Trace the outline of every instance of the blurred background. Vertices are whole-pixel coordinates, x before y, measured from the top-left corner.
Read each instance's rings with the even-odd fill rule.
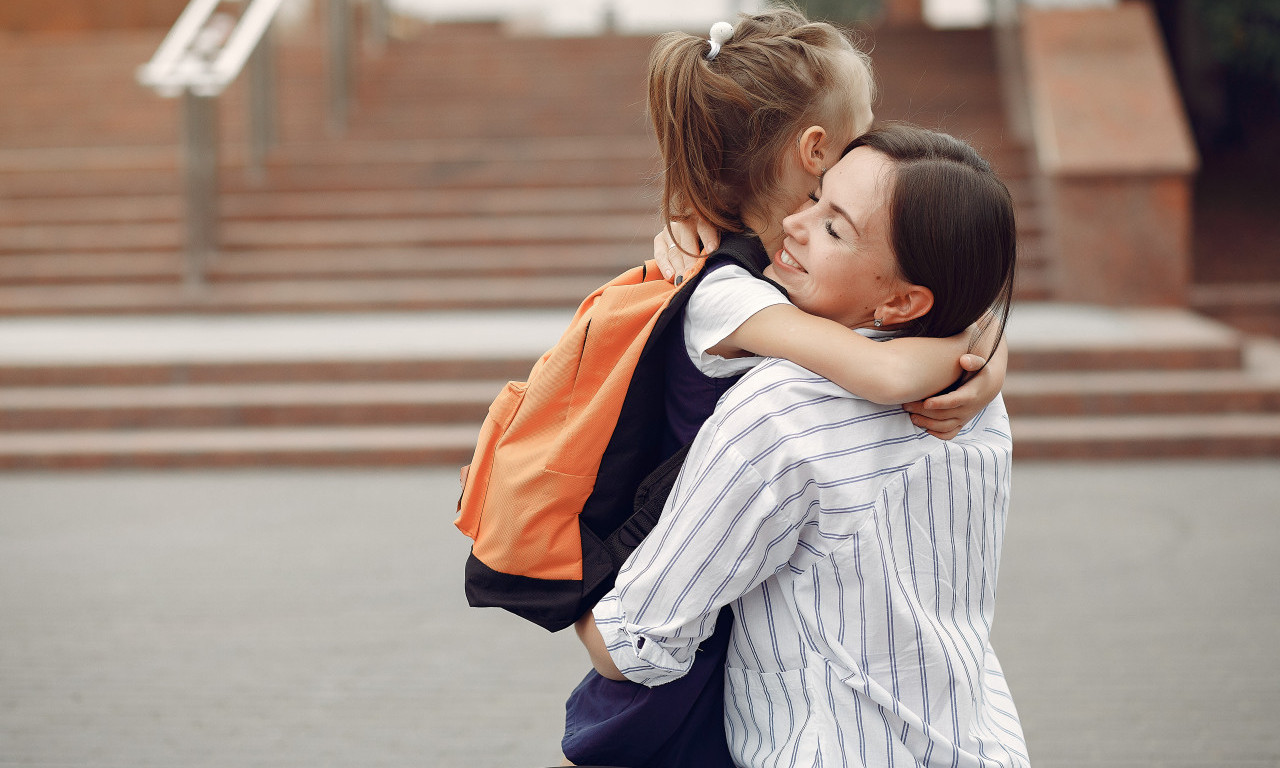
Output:
[[[0,765],[346,764],[533,765],[554,762],[560,704],[583,664],[571,638],[540,635],[506,616],[466,610],[459,593],[466,540],[451,527],[458,466],[469,461],[478,424],[503,381],[523,378],[587,292],[651,253],[660,169],[644,111],[644,70],[654,34],[678,28],[697,33],[763,3],[740,0],[9,0],[0,5]],[[808,14],[855,28],[877,71],[879,119],[905,119],[964,137],[987,155],[1015,195],[1021,253],[1007,387],[1019,468],[1002,596],[1001,651],[1040,765],[1280,765],[1280,741],[1267,723],[1280,707],[1274,557],[1280,463],[1280,4],[1276,0],[810,0]]]

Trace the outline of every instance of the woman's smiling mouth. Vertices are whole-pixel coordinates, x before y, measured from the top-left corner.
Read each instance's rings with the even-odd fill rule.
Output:
[[[781,249],[778,253],[777,259],[779,263],[790,268],[803,272],[806,270],[784,249]]]

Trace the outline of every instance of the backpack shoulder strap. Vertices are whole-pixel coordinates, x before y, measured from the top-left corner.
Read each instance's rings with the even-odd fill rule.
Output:
[[[725,236],[717,250],[707,257],[708,262],[717,261],[734,263],[745,269],[754,277],[768,283],[787,296],[785,289],[780,285],[763,274],[763,270],[769,265],[770,260],[758,238],[750,235],[732,233]],[[708,271],[704,267],[703,272]]]
[[[620,567],[632,551],[657,523],[690,447],[686,445],[675,454],[668,458],[650,472],[636,486],[631,513],[625,522],[604,538],[602,543],[615,570]],[[772,285],[786,296],[785,288],[763,275],[763,269],[769,265],[769,259],[757,237],[739,234],[729,234],[724,237],[716,251],[707,257],[706,264],[692,280],[682,288],[680,301],[674,309],[682,308],[699,279],[717,266],[717,262],[738,264],[754,277]],[[669,311],[668,316],[676,316],[678,311]]]

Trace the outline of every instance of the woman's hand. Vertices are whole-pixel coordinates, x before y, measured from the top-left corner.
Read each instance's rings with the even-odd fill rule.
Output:
[[[955,391],[904,405],[913,423],[939,439],[950,440],[997,396],[1002,388],[1007,370],[1008,356],[1007,346],[1002,338],[989,364],[983,367],[984,358],[971,354],[963,355],[960,359],[961,367],[970,372],[981,369],[979,373]]]
[[[697,217],[670,222],[669,226],[657,235],[654,240],[654,257],[665,279],[679,284],[685,274],[702,258],[714,251],[719,246],[719,234],[715,229]]]

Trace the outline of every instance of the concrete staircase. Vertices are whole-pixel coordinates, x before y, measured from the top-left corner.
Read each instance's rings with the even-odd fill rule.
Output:
[[[323,53],[315,43],[285,42],[280,53],[280,144],[260,182],[250,181],[243,169],[243,94],[232,90],[221,103],[224,144],[221,251],[201,292],[183,290],[176,108],[133,84],[131,70],[148,57],[156,36],[145,33],[110,33],[87,38],[17,39],[0,71],[37,73],[26,87],[5,88],[8,115],[26,115],[0,128],[0,191],[8,200],[0,216],[0,314],[346,311],[570,304],[644,253],[657,227],[649,179],[654,172],[654,155],[639,106],[647,40],[506,40],[491,26],[436,28],[364,62],[348,136],[333,139],[324,134]],[[83,100],[117,105],[87,117],[84,136],[67,135],[66,119]],[[60,79],[78,80],[90,68],[96,96],[59,86]]]
[[[15,319],[0,326],[0,468],[25,469],[268,465],[459,465],[469,460],[479,422],[505,380],[524,377],[532,360],[556,340],[570,313],[559,309],[360,314],[183,316],[157,320],[138,316]],[[1013,356],[1005,393],[1019,458],[1106,458],[1280,455],[1280,342],[1266,338],[1246,339],[1227,327],[1182,311],[1118,310],[1028,302],[1018,308],[1009,330]]]
[[[656,161],[643,116],[643,67],[651,40],[625,37],[561,40],[505,37],[492,25],[453,25],[424,29],[360,63],[355,110],[345,138],[324,131],[323,54],[313,42],[285,40],[280,53],[281,141],[260,182],[243,170],[243,95],[234,89],[224,98],[220,125],[224,140],[222,249],[200,292],[183,286],[176,109],[133,84],[131,71],[151,54],[161,32],[9,38],[0,49],[0,333],[0,468],[25,468],[278,464],[461,464],[469,457],[478,421],[503,380],[523,377],[533,359],[555,339],[574,305],[592,288],[648,254],[654,231]],[[1024,151],[1005,135],[988,34],[895,29],[876,32],[874,56],[884,95],[876,114],[946,129],[980,146],[1006,178],[1018,202],[1023,245],[1018,314],[1007,394],[1022,457],[1280,454],[1274,348],[1183,313],[1152,317],[1040,304],[1049,286],[1038,247],[1038,209]]]
[[[183,290],[176,107],[134,85],[130,74],[155,46],[155,34],[116,32],[87,37],[15,38],[0,56],[10,123],[0,128],[0,190],[9,201],[0,214],[0,314],[48,314],[416,310],[479,306],[564,306],[644,255],[657,225],[654,185],[658,163],[643,114],[644,63],[652,41],[627,37],[562,40],[508,38],[489,25],[451,25],[423,30],[416,39],[394,43],[383,55],[363,59],[348,136],[336,140],[324,134],[323,52],[314,42],[286,42],[280,53],[281,141],[260,183],[248,180],[243,168],[243,94],[233,89],[223,100],[222,247],[201,293]],[[1021,298],[1044,298],[1043,266],[1037,257],[1038,216],[1022,148],[1005,141],[989,42],[983,33],[953,33],[939,46],[935,33],[895,31],[877,42],[876,63],[886,96],[876,110],[882,118],[907,118],[961,135],[986,151],[1018,196],[1023,235]],[[912,77],[921,70],[947,74],[945,79]]]

